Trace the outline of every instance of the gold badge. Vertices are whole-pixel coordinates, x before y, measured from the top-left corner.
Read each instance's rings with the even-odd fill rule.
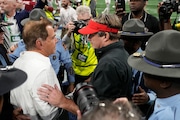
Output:
[[[142,53],[139,52],[136,52],[132,54],[134,55],[132,56],[137,57],[141,57],[145,56],[145,53],[140,52]]]

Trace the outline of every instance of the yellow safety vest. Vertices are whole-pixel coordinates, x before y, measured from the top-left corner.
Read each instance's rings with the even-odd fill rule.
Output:
[[[47,10],[45,10],[45,15],[46,13],[47,18],[54,20],[54,18],[53,13]]]
[[[95,54],[94,48],[92,48],[92,46],[89,41],[86,43],[82,43],[85,42],[81,39],[84,37],[86,37],[79,34],[74,33],[74,48],[75,48],[73,52],[71,57],[72,59],[73,64],[73,68],[75,72],[75,74],[82,76],[88,76],[93,72],[96,67],[97,63],[97,58]]]
[[[90,6],[90,4],[91,0],[83,0],[82,4],[86,6]]]

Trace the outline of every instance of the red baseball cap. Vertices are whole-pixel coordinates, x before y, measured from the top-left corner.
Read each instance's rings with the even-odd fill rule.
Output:
[[[104,24],[99,24],[101,23],[96,22],[91,19],[88,24],[88,25],[78,30],[79,33],[82,34],[86,35],[87,34],[91,34],[101,31],[107,32],[118,33],[119,29],[115,28],[111,28]]]

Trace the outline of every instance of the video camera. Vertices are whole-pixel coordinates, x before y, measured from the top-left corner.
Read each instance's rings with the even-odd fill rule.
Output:
[[[73,21],[74,25],[76,26],[74,30],[74,34],[75,33],[79,34],[78,30],[84,27],[85,25],[86,27],[86,23],[83,21]]]
[[[76,88],[74,93],[73,96],[74,101],[78,106],[83,116],[84,115],[88,113],[94,109],[94,107],[98,106],[99,102],[99,98],[98,100],[94,87],[90,84],[86,83],[80,83],[76,85]]]
[[[124,12],[125,10],[125,0],[116,0],[116,9],[122,8]]]
[[[179,0],[166,0],[159,9],[160,14],[166,15],[167,13],[168,15],[172,8],[173,12],[175,12],[180,13],[180,11],[179,4],[180,6]]]
[[[115,5],[115,9],[116,15],[120,17],[124,16],[125,12],[126,7],[125,9],[126,5],[125,4],[125,0],[116,0]]]

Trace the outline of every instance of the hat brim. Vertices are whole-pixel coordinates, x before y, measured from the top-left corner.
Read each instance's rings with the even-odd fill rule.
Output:
[[[21,21],[21,25],[24,26],[26,22],[27,23],[30,19],[31,18],[26,18]]]
[[[24,26],[27,22],[31,20],[30,18],[26,18],[21,21],[21,25]],[[56,23],[57,22],[51,19],[45,18],[45,19],[49,20],[54,26]],[[35,20],[33,21],[37,21],[39,20]]]
[[[145,62],[142,57],[138,57],[131,55],[130,57],[129,55],[128,62],[128,63],[131,67],[143,72],[146,73],[159,76],[167,77],[176,78],[180,78],[180,68],[161,68],[153,66]]]
[[[79,32],[79,33],[84,35],[91,34],[98,32],[100,30],[93,29],[88,26],[86,26],[77,31]]]
[[[151,36],[154,34],[151,32],[146,32],[142,33],[138,33],[124,32],[122,31],[120,32],[121,36],[136,36],[134,37],[138,36],[141,37],[145,37],[148,36],[146,37]]]
[[[13,68],[9,70],[0,70],[0,95],[2,95],[17,87],[26,81],[27,77],[27,75],[24,71],[14,68]]]

